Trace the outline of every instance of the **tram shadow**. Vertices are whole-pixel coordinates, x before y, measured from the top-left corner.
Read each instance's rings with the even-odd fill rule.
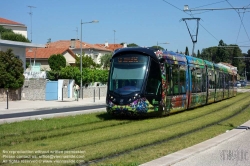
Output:
[[[164,116],[160,116],[157,114],[148,114],[150,113],[144,114],[117,114],[101,113],[103,114],[98,114],[97,117],[103,120],[140,120],[151,119],[160,118]]]
[[[107,113],[98,114],[97,117],[103,120],[134,120],[143,120],[150,119],[165,118],[171,115],[175,115],[183,112],[188,110],[181,110],[183,111],[173,112],[166,115],[165,114],[164,116],[162,112],[158,112],[142,113],[138,114],[128,113],[124,113],[118,112],[120,113],[115,113],[111,114],[106,112]]]

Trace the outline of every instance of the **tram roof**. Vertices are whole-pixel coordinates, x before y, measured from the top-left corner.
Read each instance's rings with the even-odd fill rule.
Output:
[[[141,53],[146,55],[150,55],[149,56],[157,61],[159,61],[156,55],[153,50],[149,48],[139,47],[129,47],[125,48],[122,48],[118,49],[114,52],[113,57],[119,54],[124,53],[130,53],[132,52],[137,53]]]
[[[233,73],[233,70],[228,67],[220,65],[221,64],[214,64],[214,68],[220,71],[222,71],[226,73]]]
[[[207,68],[214,69],[214,63],[210,62],[211,61],[204,60],[205,64],[209,67]]]
[[[172,51],[163,51],[161,57],[165,59],[166,60],[176,61],[180,62],[184,62],[186,64],[187,61],[184,55],[177,53],[176,53]]]
[[[186,56],[188,64],[190,64],[204,66],[205,64],[204,60],[202,59],[191,56]]]

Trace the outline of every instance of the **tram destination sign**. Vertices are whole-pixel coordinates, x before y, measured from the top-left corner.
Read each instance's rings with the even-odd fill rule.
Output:
[[[145,57],[137,56],[132,56],[130,57],[121,57],[117,58],[117,62],[120,63],[138,63],[145,62]]]

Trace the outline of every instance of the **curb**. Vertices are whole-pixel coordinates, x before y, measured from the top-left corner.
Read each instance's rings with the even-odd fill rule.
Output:
[[[250,122],[250,120],[235,129],[233,129],[215,137],[195,145],[187,148],[168,155],[154,160],[148,162],[140,165],[141,166],[153,166],[151,165],[158,166],[170,166],[181,161],[186,159],[199,153],[206,150],[218,145],[229,139],[234,137],[240,134],[249,130]]]

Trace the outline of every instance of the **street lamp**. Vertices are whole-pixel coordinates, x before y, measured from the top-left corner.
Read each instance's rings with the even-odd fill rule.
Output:
[[[157,43],[157,48],[158,50],[158,45],[161,44],[171,44],[167,42],[162,43],[158,43],[158,40]]]
[[[82,19],[81,22],[81,47],[80,62],[80,66],[81,78],[80,93],[80,97],[81,95],[83,100],[82,89],[82,24],[94,23],[98,23],[99,21],[98,20],[94,20],[89,22],[82,22]]]

